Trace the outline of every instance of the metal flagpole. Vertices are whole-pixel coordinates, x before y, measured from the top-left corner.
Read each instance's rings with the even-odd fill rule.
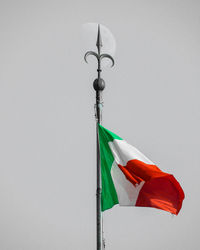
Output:
[[[88,51],[85,55],[84,58],[87,63],[87,58],[90,54],[96,57],[98,62],[98,68],[97,70],[98,74],[98,78],[94,80],[93,85],[94,88],[96,92],[96,100],[95,109],[96,115],[95,113],[96,119],[96,131],[97,153],[97,179],[96,200],[96,230],[97,236],[96,234],[97,244],[97,250],[102,250],[102,229],[101,208],[101,173],[100,152],[99,137],[98,128],[98,124],[101,124],[102,120],[102,91],[103,91],[105,87],[105,83],[103,79],[101,77],[101,60],[104,58],[109,58],[112,62],[112,67],[114,64],[114,59],[108,54],[101,54],[101,47],[103,46],[102,41],[100,29],[100,25],[98,25],[98,30],[96,46],[97,46],[98,53],[92,51]]]

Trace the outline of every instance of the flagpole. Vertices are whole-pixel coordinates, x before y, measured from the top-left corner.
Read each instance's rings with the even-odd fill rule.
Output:
[[[97,173],[96,180],[97,178],[96,199],[96,232],[97,250],[102,250],[102,226],[101,205],[101,171],[100,150],[99,137],[98,128],[98,124],[101,124],[102,120],[102,104],[103,106],[102,97],[102,91],[103,91],[105,87],[105,83],[101,76],[102,69],[101,68],[101,60],[104,58],[109,58],[112,62],[112,67],[114,64],[114,59],[108,54],[101,54],[101,47],[103,46],[102,41],[100,29],[100,25],[98,25],[98,30],[96,46],[97,46],[98,53],[92,51],[88,51],[85,55],[84,58],[87,63],[87,58],[90,54],[96,57],[98,62],[98,68],[97,70],[98,74],[98,78],[94,80],[93,85],[94,89],[96,92],[95,116],[96,118],[96,140],[97,146],[96,144],[97,160],[97,170],[96,175]]]

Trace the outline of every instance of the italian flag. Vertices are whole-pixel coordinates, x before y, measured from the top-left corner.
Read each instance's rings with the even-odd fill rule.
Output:
[[[177,215],[181,208],[184,197],[184,193],[180,185],[173,175],[163,172],[151,161],[138,150],[134,147],[118,136],[100,125],[98,126],[100,147],[101,171],[102,185],[101,206],[101,210],[104,211],[111,208],[116,204],[123,206],[151,207],[161,209]]]

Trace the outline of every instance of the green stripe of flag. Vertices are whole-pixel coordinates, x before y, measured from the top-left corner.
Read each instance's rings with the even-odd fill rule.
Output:
[[[116,139],[123,140],[118,136],[116,135],[99,124],[98,129],[99,127],[99,135],[100,149],[101,169],[102,186],[101,201],[101,210],[103,211],[113,207],[114,205],[119,203],[118,200],[117,194],[115,189],[111,175],[111,169],[114,159],[114,158],[110,149],[108,142],[113,140]]]

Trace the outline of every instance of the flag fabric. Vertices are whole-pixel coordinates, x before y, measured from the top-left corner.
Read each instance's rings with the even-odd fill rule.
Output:
[[[182,202],[184,198],[184,193],[180,185],[173,175],[163,172],[151,161],[138,150],[134,147],[118,136],[100,125],[98,126],[100,147],[101,171],[102,184],[101,205],[101,210],[104,211],[111,208],[116,204],[123,206],[151,207],[161,209],[177,215],[182,207]]]

